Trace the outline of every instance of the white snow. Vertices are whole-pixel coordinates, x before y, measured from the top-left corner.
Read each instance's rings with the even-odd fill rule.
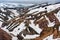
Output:
[[[53,34],[43,39],[44,40],[53,40]]]
[[[60,23],[60,11],[56,14],[55,15],[59,21]]]
[[[16,36],[27,27],[23,26],[25,25],[23,21],[20,25],[21,26],[17,26],[19,27],[15,28],[13,32],[10,32]],[[17,29],[20,28],[20,30]]]
[[[12,40],[18,40],[18,38],[17,37],[13,37]]]
[[[26,28],[24,22],[23,22],[16,28],[15,28],[13,32],[9,32],[6,28],[1,28],[2,29],[8,33],[10,34],[11,33],[16,36],[22,31]],[[32,22],[34,22],[34,20],[30,20],[31,24],[28,25],[36,31],[36,32],[40,34],[42,30],[43,29],[40,29],[38,24],[36,25]],[[41,8],[37,8],[29,11],[27,14],[36,14],[42,11],[45,11],[46,10],[44,6],[44,8],[40,7]],[[55,4],[57,5],[53,5],[47,6],[47,10],[48,12],[52,11],[57,8],[60,7],[60,4]],[[23,38],[28,39],[29,39],[32,38],[30,39],[38,37],[40,35],[36,34],[34,35],[25,35],[27,36]],[[54,22],[50,22],[50,21],[45,15],[45,17],[48,21],[49,22],[48,27],[52,27],[56,24]],[[47,40],[60,40],[59,38],[55,39],[53,39],[53,35],[51,35],[47,37],[43,40],[49,39]],[[60,23],[60,11],[56,14],[55,15],[58,19]],[[16,16],[20,14],[17,13],[17,10],[9,10],[12,11],[14,13],[15,13]],[[17,40],[17,38],[15,37],[13,37],[12,40]],[[5,4],[3,5],[2,2],[0,7],[2,6],[6,6],[4,5],[8,6]],[[0,22],[0,28],[1,26],[2,22]],[[5,11],[3,9],[0,10]],[[42,16],[41,20],[43,18]],[[20,28],[20,30],[17,29]],[[9,6],[12,7],[14,6]],[[60,26],[59,29],[60,31]],[[31,18],[30,16],[29,18]],[[17,4],[16,5],[17,7]],[[34,13],[35,12],[37,13]],[[23,35],[23,34],[22,33],[22,35]]]
[[[48,22],[48,27],[52,27],[56,24],[54,22],[50,22],[50,21],[46,15],[45,17]]]
[[[40,35],[35,34],[33,35],[25,35],[27,36],[23,38],[25,39],[33,39],[39,36]]]
[[[28,25],[36,31],[36,32],[40,34],[42,30],[43,29],[40,29],[38,24],[36,25],[32,22],[34,22],[34,20],[30,20],[31,22],[32,23]]]
[[[32,13],[36,14],[42,11],[45,11],[45,8],[39,7],[41,8],[37,8],[33,10],[32,10],[26,14],[34,14]],[[35,12],[37,13],[34,13]]]
[[[8,9],[16,15],[14,16],[18,16],[20,14],[16,12],[18,11],[16,10],[10,9]]]

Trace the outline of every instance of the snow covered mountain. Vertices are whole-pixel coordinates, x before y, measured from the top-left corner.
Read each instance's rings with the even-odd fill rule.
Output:
[[[5,7],[12,8],[21,7],[25,7],[33,5],[34,4],[27,4],[27,5],[23,3],[24,4],[20,3],[0,3],[0,8],[7,8]]]
[[[19,3],[19,4],[16,4],[16,3],[0,3],[0,8],[2,11],[4,10],[4,12],[8,10],[4,10],[4,8],[8,7],[8,8],[17,8],[17,7],[28,7],[35,4],[28,4],[26,5],[26,4],[21,4]],[[36,6],[34,7],[27,9],[31,11],[27,12],[27,14],[33,14],[34,13],[35,14],[39,13],[39,12],[44,11],[46,10],[45,7],[38,7],[39,5]],[[22,30],[25,29],[25,26],[24,25],[25,25],[24,22],[21,23],[21,25],[19,25],[16,29],[15,28],[13,32],[9,32],[7,29],[3,28],[2,29],[5,30],[6,32],[14,34],[15,36],[17,36],[17,34],[19,34]],[[60,7],[60,4],[50,5],[49,6],[46,6],[47,7],[47,10],[49,12],[52,11],[57,8]],[[38,26],[37,27],[32,23],[34,20],[31,20],[31,24],[30,25],[32,28],[34,28],[34,30],[36,30],[39,33],[42,31],[41,29],[40,30]],[[26,37],[24,37],[26,40],[27,38],[30,39],[30,38],[35,38],[35,37],[38,37],[39,35],[27,35]],[[17,14],[19,15],[18,13],[17,10],[14,10],[14,9],[9,9],[9,11],[13,12],[14,14],[17,15]],[[59,14],[60,12],[58,14],[56,14],[56,16],[59,20],[60,21],[60,14]],[[43,40],[46,40],[47,38],[48,40],[53,40],[51,35],[51,37],[48,37]],[[54,26],[55,23],[49,23],[49,25],[48,26]],[[13,40],[17,40],[17,37],[13,37]],[[35,7],[38,7],[38,8],[35,8]],[[20,30],[17,29],[20,28]],[[3,8],[3,10],[1,8]],[[22,28],[22,27],[24,27]],[[31,36],[29,37],[29,36]],[[59,15],[59,16],[58,16]],[[1,26],[1,25],[0,25]],[[33,27],[32,26],[33,26]],[[23,35],[22,35],[23,36]],[[48,39],[49,38],[49,39]],[[51,39],[50,39],[51,38]]]

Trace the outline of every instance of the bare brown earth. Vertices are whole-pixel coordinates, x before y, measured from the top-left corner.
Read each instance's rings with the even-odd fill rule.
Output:
[[[8,33],[1,29],[0,30],[0,40],[13,40],[10,38],[12,38]]]

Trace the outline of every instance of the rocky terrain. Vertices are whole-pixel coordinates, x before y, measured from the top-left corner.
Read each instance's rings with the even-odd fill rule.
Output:
[[[53,4],[49,4],[45,3],[47,4],[42,3],[44,4],[40,4],[34,5],[35,4],[30,4],[31,6],[17,5],[18,4],[13,5],[15,4],[10,5],[12,4],[7,4],[1,5],[4,3],[0,3],[1,4],[0,9],[0,29],[3,30],[3,31],[1,32],[0,33],[4,33],[2,32],[5,31],[3,32],[7,32],[3,34],[10,35],[6,37],[3,38],[7,38],[6,40],[52,40],[56,40],[60,38],[60,3]],[[9,38],[10,37],[10,39],[7,39]]]

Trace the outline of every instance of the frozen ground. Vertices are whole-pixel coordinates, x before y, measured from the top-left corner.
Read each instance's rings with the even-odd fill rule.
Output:
[[[4,28],[1,29],[5,30],[6,32],[14,34],[15,36],[17,36],[17,34],[19,34],[23,29],[25,29],[25,26],[24,25],[25,25],[24,22],[21,23],[20,26],[18,26],[17,28],[15,28],[13,32],[9,32],[7,29]],[[31,20],[31,24],[29,25],[36,31],[40,34],[41,31],[43,30],[39,28],[39,26],[38,25],[35,26],[33,23],[34,20]],[[57,8],[60,7],[60,4],[56,4],[56,5],[50,5],[50,6],[47,6],[47,10],[49,12]],[[36,11],[38,12],[34,13],[34,14],[39,13],[40,11],[44,11],[45,10],[45,7],[44,8],[41,7],[36,9],[34,9],[28,12],[28,14],[30,14]],[[23,34],[22,35],[26,40],[27,38],[30,39],[30,38],[35,38],[38,37],[39,35],[36,34],[35,35],[26,35],[26,37],[23,36]],[[57,39],[53,39],[53,34],[47,37],[44,40],[48,39],[48,40],[60,40],[58,37]],[[46,17],[47,20],[49,21],[49,25],[48,26],[54,26],[55,23],[53,21],[52,23],[48,20],[48,18]],[[60,11],[56,14],[55,15],[58,19],[60,21]],[[19,15],[17,13],[16,10],[12,10],[12,12],[14,12],[15,13],[15,15]],[[15,37],[12,38],[13,40],[17,40],[17,38]],[[0,22],[0,26],[2,23]],[[20,30],[17,29],[20,28]],[[36,26],[38,26],[36,27]]]

